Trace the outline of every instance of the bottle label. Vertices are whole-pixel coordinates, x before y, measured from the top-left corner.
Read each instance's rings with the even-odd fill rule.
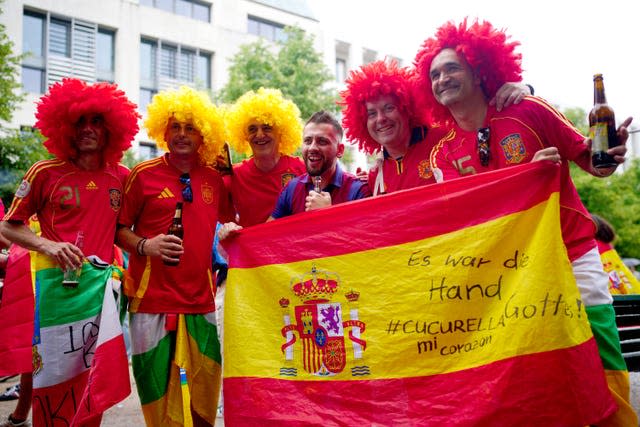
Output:
[[[590,136],[592,140],[592,151],[595,152],[606,151],[609,149],[608,138],[608,128],[607,123],[600,122],[593,125],[590,129]]]

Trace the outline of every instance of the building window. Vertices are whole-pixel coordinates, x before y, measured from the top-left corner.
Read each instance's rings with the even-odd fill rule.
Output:
[[[150,142],[145,142],[141,141],[139,145],[139,150],[138,154],[142,160],[147,160],[155,158],[158,156],[158,151],[157,147],[154,143]]]
[[[283,42],[287,40],[287,36],[284,30],[284,25],[279,24],[259,18],[249,15],[248,18],[248,33],[262,37],[272,42],[281,41]]]
[[[71,58],[71,25],[70,21],[60,19],[52,18],[51,17],[49,31],[49,53]]]
[[[337,58],[336,57],[335,72],[336,82],[341,83],[345,81],[346,77],[346,70],[347,68],[345,59]]]
[[[194,0],[140,0],[140,5],[157,8],[169,12],[205,22],[210,22],[211,11],[211,5],[207,3]]]
[[[207,88],[211,88],[211,54],[200,52],[197,57],[196,80],[196,84],[203,87]]]
[[[161,49],[160,68],[160,76],[167,77],[172,79],[176,79],[177,75],[176,70],[177,66],[176,62],[177,58],[177,48],[173,46],[163,45]]]
[[[25,56],[23,60],[22,71],[22,84],[24,91],[32,93],[44,93],[45,89],[45,57],[44,50],[46,16],[41,14],[25,11],[23,18],[23,52]]]
[[[24,9],[23,18],[23,50],[24,56],[22,64],[22,85],[25,92],[44,93],[48,86],[67,77],[75,77],[91,83],[97,80],[114,81],[115,35],[113,31],[100,28],[94,23],[87,22],[74,18],[59,17]]]
[[[104,29],[99,29],[97,34],[96,43],[96,63],[98,80],[112,82],[114,81],[115,61],[115,33],[112,31]]]
[[[195,48],[172,44],[168,44],[158,40],[141,39],[140,54],[140,97],[139,102],[140,110],[144,112],[152,97],[158,90],[183,84],[202,89],[211,89],[211,63],[212,54]]]

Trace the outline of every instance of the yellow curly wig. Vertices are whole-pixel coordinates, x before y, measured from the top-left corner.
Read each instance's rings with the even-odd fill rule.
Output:
[[[168,121],[172,117],[182,122],[191,121],[200,132],[203,138],[203,143],[198,152],[201,164],[210,164],[214,163],[224,144],[224,126],[223,115],[210,100],[206,93],[197,91],[187,86],[183,86],[176,90],[167,90],[157,93],[147,108],[147,117],[144,124],[148,134],[157,144],[159,148],[168,151],[168,146],[164,137]]]
[[[298,107],[291,101],[284,98],[280,90],[265,88],[260,88],[256,92],[250,91],[241,96],[235,103],[229,107],[225,116],[227,139],[235,151],[251,155],[251,148],[248,140],[247,129],[249,122],[253,120],[271,125],[274,129],[279,141],[278,149],[281,154],[288,155],[293,154],[301,144],[303,127]]]

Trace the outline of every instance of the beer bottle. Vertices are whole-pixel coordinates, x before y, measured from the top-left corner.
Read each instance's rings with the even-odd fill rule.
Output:
[[[321,193],[322,189],[321,190],[322,178],[321,176],[314,176],[312,179],[314,186],[314,191],[318,193]]]
[[[592,163],[595,168],[608,168],[618,166],[613,157],[606,153],[608,149],[619,145],[616,130],[614,112],[611,107],[607,104],[606,100],[602,74],[595,74],[593,79],[594,83],[594,106],[589,114],[590,136],[592,140]]]
[[[168,235],[173,235],[183,239],[184,234],[184,230],[182,222],[182,214],[183,202],[177,202],[174,216],[171,224],[167,232]],[[165,265],[170,266],[176,266],[179,264],[179,260],[177,261],[163,261]]]

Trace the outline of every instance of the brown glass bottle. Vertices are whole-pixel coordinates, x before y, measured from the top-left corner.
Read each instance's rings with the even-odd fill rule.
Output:
[[[182,216],[183,202],[177,202],[174,216],[171,224],[167,232],[167,235],[173,235],[183,239],[184,234],[184,230],[182,222]],[[176,266],[179,264],[179,260],[177,261],[163,261],[165,265],[170,266]]]
[[[615,124],[615,118],[613,109],[607,104],[606,99],[602,74],[595,74],[593,79],[594,81],[594,106],[589,114],[590,136],[592,140],[592,163],[595,168],[606,168],[615,167],[617,164],[612,156],[606,153],[608,149],[619,145]]]

